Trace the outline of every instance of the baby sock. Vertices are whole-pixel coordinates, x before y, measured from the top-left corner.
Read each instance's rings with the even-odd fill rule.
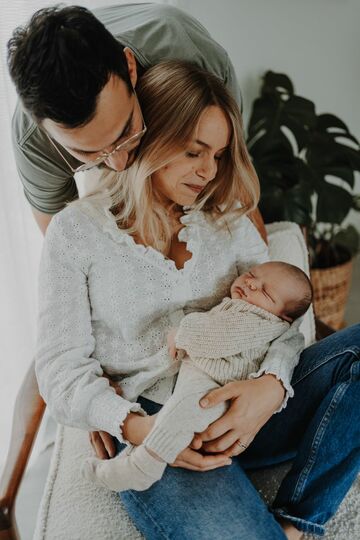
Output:
[[[154,457],[146,450],[145,446],[141,445],[130,450],[126,449],[113,459],[107,460],[102,460],[95,458],[88,458],[84,463],[81,470],[83,477],[99,485],[118,492],[129,490],[143,491],[149,488],[155,482],[161,478],[166,467],[167,463],[160,461]]]

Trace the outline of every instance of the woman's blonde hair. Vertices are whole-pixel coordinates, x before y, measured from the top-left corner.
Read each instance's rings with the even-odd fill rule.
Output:
[[[220,160],[216,176],[201,193],[192,207],[194,211],[201,210],[217,221],[222,216],[230,217],[248,213],[256,207],[259,197],[259,181],[247,151],[243,133],[241,116],[236,102],[219,79],[212,74],[184,61],[165,61],[151,68],[144,74],[138,84],[137,91],[147,129],[146,133],[142,140],[136,161],[129,169],[121,172],[112,171],[104,173],[99,190],[90,194],[88,198],[97,198],[106,192],[112,203],[111,210],[114,215],[119,227],[135,237],[142,243],[153,247],[166,255],[169,251],[173,232],[172,222],[169,218],[169,208],[165,208],[152,182],[152,174],[183,154],[193,136],[202,115],[209,106],[218,106],[227,117],[231,131],[229,146]],[[235,209],[234,205],[238,200],[242,207]]]

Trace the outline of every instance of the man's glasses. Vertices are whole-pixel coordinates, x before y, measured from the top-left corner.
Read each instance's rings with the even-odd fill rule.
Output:
[[[98,166],[106,160],[117,152],[121,150],[125,150],[125,151],[133,149],[141,139],[147,130],[143,117],[136,93],[134,91],[135,98],[140,111],[143,127],[141,131],[136,133],[125,140],[121,141],[120,137],[119,143],[115,146],[113,150],[109,152],[102,151],[96,159],[83,164],[74,169],[70,164],[66,158],[61,151],[57,143],[45,132],[46,136],[68,166],[73,173],[83,172]]]

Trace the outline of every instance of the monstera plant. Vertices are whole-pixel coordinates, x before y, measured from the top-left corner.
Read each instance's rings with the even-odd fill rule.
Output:
[[[350,259],[359,249],[359,234],[353,225],[342,226],[351,209],[360,211],[360,197],[354,193],[355,171],[360,171],[360,159],[359,142],[339,118],[331,114],[323,114],[317,115],[314,103],[295,94],[293,84],[288,76],[269,71],[264,75],[260,98],[255,99],[248,129],[248,147],[261,182],[261,192],[260,209],[266,222],[285,220],[292,221],[306,227],[311,259],[311,267],[316,268],[326,268],[338,265]]]

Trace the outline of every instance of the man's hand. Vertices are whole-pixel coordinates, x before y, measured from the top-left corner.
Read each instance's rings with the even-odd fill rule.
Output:
[[[219,419],[212,424],[202,433],[195,436],[193,444],[198,445],[202,442],[202,448],[207,452],[222,453],[222,455],[233,456],[240,454],[249,446],[256,435],[282,403],[285,393],[282,383],[273,375],[267,374],[256,379],[231,382],[220,388],[213,390],[200,401],[201,406],[211,407],[229,399],[231,403],[227,412]]]
[[[111,458],[115,456],[116,448],[113,436],[103,431],[89,433],[90,441],[95,451],[98,458],[103,459],[107,459]],[[103,376],[108,379],[109,383],[115,390],[118,395],[121,395],[121,389],[117,382],[112,381],[110,377],[104,373]]]

